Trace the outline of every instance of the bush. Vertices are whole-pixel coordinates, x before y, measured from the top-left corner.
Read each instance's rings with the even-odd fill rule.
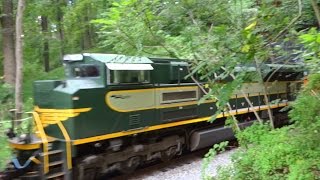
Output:
[[[290,116],[294,124],[282,128],[271,130],[268,125],[255,124],[252,126],[237,134],[240,145],[238,152],[232,157],[233,165],[226,168],[221,168],[216,179],[276,179],[301,179],[308,180],[320,178],[320,148],[319,144],[320,122],[320,106],[319,102],[320,78],[320,74],[312,76],[308,85],[298,97],[293,106]]]
[[[13,97],[13,88],[9,85],[2,82],[0,82],[0,145],[1,143],[0,150],[0,171],[3,169],[7,161],[10,154],[10,150],[7,144],[7,140],[5,134],[6,128],[7,130],[10,124],[11,116],[9,112],[10,109],[14,108]]]
[[[10,109],[14,108],[13,97],[14,91],[12,87],[8,84],[6,84],[0,81],[0,117],[1,117],[0,121],[6,119],[8,119],[7,120],[11,118],[9,112]]]

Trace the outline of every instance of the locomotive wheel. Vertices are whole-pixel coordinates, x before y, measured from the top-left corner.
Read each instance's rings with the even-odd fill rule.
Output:
[[[163,162],[167,162],[173,158],[176,154],[176,146],[172,146],[167,149],[163,151],[161,151],[161,159]]]
[[[132,157],[127,160],[122,162],[120,168],[121,168],[120,171],[125,174],[127,174],[131,173],[140,165],[141,161],[141,157],[139,156],[136,156]]]
[[[33,172],[30,172],[24,175],[19,177],[19,179],[24,180],[40,180],[41,179],[39,175],[39,172],[37,171]]]
[[[4,172],[0,172],[0,180],[6,180],[17,179],[21,179],[18,177],[22,175],[21,172],[18,171],[10,167],[10,168],[5,169],[5,171]]]
[[[86,168],[85,173],[84,179],[87,180],[94,180],[96,177],[96,168],[89,168],[91,169],[87,169]]]
[[[9,180],[10,179],[9,174],[9,173],[0,172],[0,179],[3,180]]]
[[[82,170],[77,170],[73,176],[74,178],[72,179],[77,180],[92,180],[96,179],[97,172],[95,167],[94,169],[92,166],[92,168],[88,168],[84,169],[82,173],[80,171]]]

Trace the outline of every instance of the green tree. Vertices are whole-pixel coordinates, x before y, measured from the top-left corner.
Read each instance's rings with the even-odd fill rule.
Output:
[[[234,89],[238,88],[250,76],[258,76],[257,82],[263,83],[264,73],[260,69],[264,62],[277,63],[275,57],[282,56],[288,56],[288,51],[282,51],[287,45],[296,40],[294,29],[304,28],[303,4],[301,0],[295,1],[260,1],[256,3],[249,1],[215,1],[211,0],[199,1],[178,1],[170,2],[164,1],[133,0],[129,1],[114,1],[110,9],[100,18],[93,21],[100,29],[99,33],[101,48],[118,53],[137,55],[160,56],[188,59],[192,65],[191,75],[199,72],[201,81],[209,82],[210,91],[206,97],[212,97],[218,100],[218,105],[221,111],[228,107],[227,102]],[[258,70],[256,74],[234,72],[238,65],[249,66],[254,65]],[[229,76],[234,79],[233,83],[220,85],[214,82],[219,82]],[[271,126],[273,126],[272,116],[269,110]]]
[[[15,30],[14,19],[14,9],[14,5],[13,1],[9,0],[3,0],[2,3],[1,12],[1,16],[0,21],[1,19],[2,35],[2,46],[4,61],[3,59],[4,79],[5,82],[14,86],[15,82],[15,72],[16,65],[15,61],[14,44],[14,34]]]
[[[248,128],[244,131],[237,134],[237,138],[240,140],[241,148],[233,158],[233,165],[229,167],[221,169],[216,179],[306,179],[318,179],[320,174],[320,168],[319,164],[320,160],[319,134],[320,130],[319,102],[320,96],[319,92],[320,84],[320,78],[318,65],[320,61],[319,44],[318,38],[320,34],[316,29],[311,29],[299,36],[299,40],[305,47],[302,57],[305,59],[306,65],[310,72],[309,81],[292,106],[293,110],[289,112],[293,124],[284,128],[272,130],[267,126],[254,125]]]
[[[96,51],[98,42],[97,38],[96,29],[90,21],[99,17],[101,13],[107,10],[109,6],[109,1],[103,0],[78,0],[80,1],[75,1],[67,7],[64,16],[64,23],[63,21],[64,29],[65,43],[66,43],[65,47],[67,51],[72,52],[81,52]]]

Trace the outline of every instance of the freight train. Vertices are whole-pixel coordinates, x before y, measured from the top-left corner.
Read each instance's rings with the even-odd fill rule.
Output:
[[[15,156],[7,167],[0,179],[95,179],[104,174],[112,171],[131,172],[139,166],[148,162],[158,160],[167,161],[185,151],[194,151],[234,137],[232,129],[224,126],[226,118],[231,115],[236,116],[242,128],[252,124],[255,118],[252,112],[257,111],[261,116],[266,118],[268,106],[279,124],[286,119],[286,113],[281,111],[294,97],[302,82],[303,70],[298,65],[265,64],[264,78],[271,81],[264,83],[269,101],[274,103],[267,105],[263,98],[264,87],[260,82],[245,82],[241,89],[235,90],[230,101],[231,111],[218,114],[218,119],[211,123],[207,122],[217,110],[214,100],[208,99],[199,104],[199,100],[205,95],[202,91],[204,84],[195,82],[192,78],[186,78],[189,73],[189,64],[183,60],[140,57],[110,54],[85,53],[65,55],[63,61],[66,76],[65,80],[43,80],[34,82],[34,111],[32,115],[34,127],[27,134],[18,135],[14,132],[14,128],[8,133],[10,145]],[[253,106],[252,108],[245,99],[245,95],[249,98]]]

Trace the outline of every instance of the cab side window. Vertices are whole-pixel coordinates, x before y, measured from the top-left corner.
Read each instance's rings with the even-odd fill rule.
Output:
[[[73,76],[76,77],[96,77],[100,76],[100,73],[98,68],[94,65],[81,65],[83,66],[78,66],[73,68]]]
[[[127,83],[149,83],[150,81],[150,73],[149,71],[139,70],[111,70],[111,78],[110,80],[112,84]]]

